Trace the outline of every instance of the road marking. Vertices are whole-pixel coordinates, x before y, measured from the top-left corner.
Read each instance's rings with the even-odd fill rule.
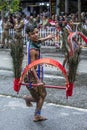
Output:
[[[64,77],[60,76],[53,75],[53,76],[46,74],[45,73],[44,78],[53,78],[51,77],[55,78],[60,79],[66,79]]]
[[[5,58],[7,57],[2,58],[5,60],[9,60],[9,57]]]
[[[72,109],[84,112],[87,112],[87,109],[74,107],[70,106],[66,106],[57,104],[51,103],[47,103],[48,106],[56,106],[64,108]]]
[[[46,105],[51,106],[55,106],[65,108],[77,110],[84,112],[87,112],[87,109],[74,107],[70,106],[66,106],[52,103],[49,103],[45,102],[44,108],[45,106]],[[17,99],[18,100],[18,98],[9,96],[1,95],[0,96],[0,97],[11,98]],[[18,104],[19,104],[24,105],[22,103],[18,103],[21,101],[12,101],[13,102],[12,105],[16,103],[17,103],[16,107],[17,106],[20,106]],[[10,103],[9,105],[11,105],[11,101]],[[25,108],[25,105],[24,106]]]

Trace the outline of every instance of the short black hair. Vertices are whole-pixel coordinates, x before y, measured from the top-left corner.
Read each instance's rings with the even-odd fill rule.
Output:
[[[25,31],[27,32],[25,33],[33,32],[35,28],[36,28],[38,27],[32,24],[29,25],[27,25]]]

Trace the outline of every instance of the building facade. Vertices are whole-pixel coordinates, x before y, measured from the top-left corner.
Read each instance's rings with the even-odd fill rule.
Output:
[[[73,13],[80,12],[78,13],[83,12],[87,12],[87,0],[44,0],[46,1],[40,0],[20,0],[21,2],[21,4],[23,8],[27,8],[28,11],[32,13],[35,11],[38,13],[39,13],[44,10],[49,10],[51,14],[55,13],[59,15],[61,11],[62,12],[69,13]]]

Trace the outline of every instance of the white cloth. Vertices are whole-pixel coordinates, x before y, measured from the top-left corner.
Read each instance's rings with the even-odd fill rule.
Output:
[[[83,27],[86,31],[87,29],[87,24],[84,24]]]
[[[68,31],[72,32],[72,28],[67,24],[65,27]]]

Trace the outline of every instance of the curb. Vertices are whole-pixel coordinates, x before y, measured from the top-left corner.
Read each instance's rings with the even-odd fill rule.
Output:
[[[63,53],[63,50],[58,48],[57,50],[55,46],[41,46],[41,53],[45,52],[46,53],[58,53],[59,52]],[[0,51],[10,51],[10,49],[8,48],[0,48]],[[83,53],[87,52],[87,47],[83,47],[85,48],[82,48],[82,53]],[[26,45],[24,45],[24,51],[26,51]]]

